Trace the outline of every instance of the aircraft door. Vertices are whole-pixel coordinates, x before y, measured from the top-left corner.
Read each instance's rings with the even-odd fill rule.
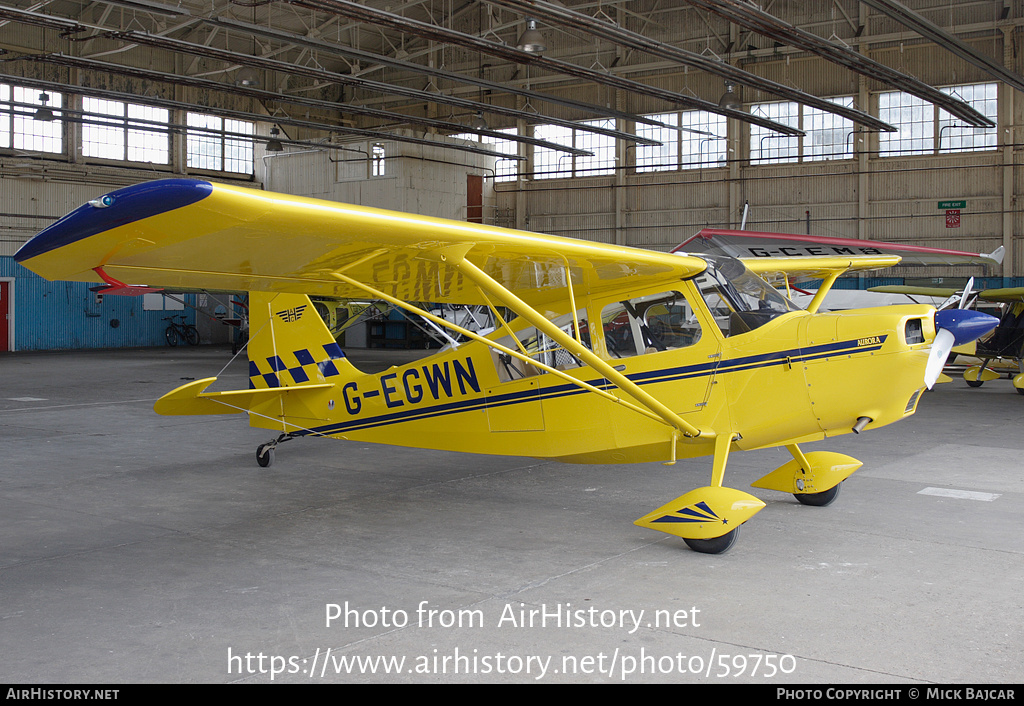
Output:
[[[721,358],[721,341],[714,331],[709,329],[708,317],[700,302],[695,307],[683,291],[668,291],[605,304],[601,313],[603,340],[609,362],[622,370],[635,382],[680,415],[699,415],[709,410],[715,388],[715,373]]]

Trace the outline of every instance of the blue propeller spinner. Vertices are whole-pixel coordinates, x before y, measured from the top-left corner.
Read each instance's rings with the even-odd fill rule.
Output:
[[[999,321],[996,317],[974,310],[963,308],[965,307],[973,285],[973,277],[966,286],[959,304],[960,308],[937,311],[935,317],[936,336],[933,342],[925,373],[925,384],[930,390],[938,378],[952,348],[957,345],[961,345],[977,339],[995,328]]]

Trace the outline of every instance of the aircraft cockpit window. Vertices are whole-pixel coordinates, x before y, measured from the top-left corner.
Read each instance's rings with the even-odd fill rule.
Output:
[[[694,280],[698,287],[723,335],[727,337],[749,332],[790,311],[796,311],[800,309],[778,291],[748,269],[738,260],[726,257],[707,257],[708,269]]]
[[[518,351],[543,364],[559,370],[564,370],[582,366],[581,362],[571,353],[544,333],[531,326],[518,330],[515,337],[505,336],[496,341],[506,347]],[[499,379],[503,382],[546,373],[546,371],[511,355],[492,350]],[[590,334],[586,311],[581,308],[574,319],[571,313],[552,319],[552,323],[572,338],[576,338],[576,322],[580,323],[578,340],[587,348],[591,348]]]
[[[701,329],[692,309],[682,294],[678,292],[668,292],[660,294],[615,302],[604,307],[601,317],[607,354],[612,358],[621,358],[687,347],[697,342],[701,335]]]

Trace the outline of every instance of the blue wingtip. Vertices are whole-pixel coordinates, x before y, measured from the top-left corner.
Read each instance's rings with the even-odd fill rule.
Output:
[[[43,230],[22,246],[14,255],[14,261],[21,263],[37,256],[118,226],[198,202],[209,195],[213,188],[211,183],[200,180],[173,178],[152,181],[123,188],[107,194],[80,207]]]
[[[975,310],[965,309],[946,309],[935,313],[935,329],[945,329],[951,332],[954,336],[955,341],[954,345],[961,345],[976,340],[996,327],[999,322],[998,318]]]

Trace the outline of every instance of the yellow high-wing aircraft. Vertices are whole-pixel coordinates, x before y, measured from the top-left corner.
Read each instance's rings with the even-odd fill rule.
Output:
[[[836,435],[879,427],[913,414],[922,393],[937,377],[949,348],[931,345],[934,339],[973,340],[996,324],[991,316],[963,310],[939,320],[930,306],[908,305],[831,314],[815,313],[821,298],[840,273],[895,264],[899,257],[759,259],[756,273],[734,258],[661,253],[180,179],[156,181],[118,190],[84,205],[37,235],[20,249],[15,260],[51,280],[106,281],[112,293],[146,291],[121,282],[144,282],[150,286],[250,291],[249,390],[207,391],[216,378],[193,381],[163,396],[154,408],[165,415],[248,413],[251,425],[274,430],[279,436],[256,449],[259,465],[270,465],[276,446],[287,439],[312,435],[434,449],[547,458],[576,463],[632,463],[712,456],[710,485],[693,490],[637,520],[636,524],[679,536],[698,552],[719,553],[731,547],[740,526],[765,506],[758,497],[724,485],[730,451],[785,446],[794,458],[752,485],[792,493],[806,505],[828,505],[860,461],[834,452],[804,452],[798,445]],[[470,341],[378,374],[363,374],[348,361],[313,308],[307,295],[384,300],[459,333]],[[408,303],[416,301],[490,306],[499,328],[486,336],[459,328]],[[825,284],[807,310],[798,309],[757,274],[818,272]]]

